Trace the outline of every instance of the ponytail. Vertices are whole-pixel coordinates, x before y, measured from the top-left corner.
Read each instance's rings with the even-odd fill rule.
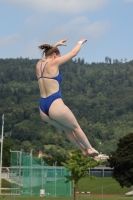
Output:
[[[56,55],[60,54],[60,52],[58,48],[56,47],[54,47],[48,44],[44,44],[37,47],[41,50],[42,50],[42,55],[43,57],[45,53],[46,58],[48,56],[50,56],[54,53],[58,54]]]

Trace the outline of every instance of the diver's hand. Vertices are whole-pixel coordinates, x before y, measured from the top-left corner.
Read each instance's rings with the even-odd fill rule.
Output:
[[[80,41],[78,43],[82,44],[88,41],[87,40],[87,39],[82,38],[81,40],[80,38]]]
[[[65,42],[69,39],[63,39],[65,40],[61,40],[57,42],[53,45],[53,47],[62,46],[66,46],[66,43]]]

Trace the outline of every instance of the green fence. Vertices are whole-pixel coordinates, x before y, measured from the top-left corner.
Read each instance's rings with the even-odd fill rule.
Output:
[[[56,166],[56,162],[51,166],[47,165],[42,158],[33,158],[32,156],[32,152],[31,154],[27,154],[21,151],[11,151],[11,171],[10,175],[11,179],[11,191],[12,195],[31,196],[43,196],[43,192],[45,196],[71,196],[71,182],[65,183],[66,179],[63,175],[69,175],[70,173],[71,172],[67,172],[66,168]]]

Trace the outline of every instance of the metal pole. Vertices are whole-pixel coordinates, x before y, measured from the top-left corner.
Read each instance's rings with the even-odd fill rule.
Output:
[[[57,163],[54,164],[55,168],[55,173],[54,171],[55,175],[55,198],[56,196],[56,165],[55,167],[56,164]]]
[[[67,192],[66,188],[67,184],[65,184],[65,195],[67,196],[66,192]],[[65,176],[66,174],[66,167],[65,169]],[[66,177],[65,180],[66,182]]]
[[[1,179],[2,171],[2,162],[3,148],[3,139],[4,125],[4,113],[2,116],[2,129],[1,142],[1,150],[0,163],[0,195],[1,193],[1,187],[2,177]]]
[[[32,154],[33,150],[34,149],[31,149],[30,160],[30,168],[31,166],[30,171],[30,191],[32,197],[32,158],[33,152]]]
[[[43,166],[44,162],[42,160],[42,177],[41,175],[42,179],[42,190],[43,188],[43,181],[44,177],[43,170],[44,167]]]
[[[57,160],[55,163],[55,198],[56,196],[56,168]]]
[[[53,190],[54,196],[55,194],[55,181],[53,178]],[[54,179],[54,162],[53,164],[53,177]]]
[[[21,183],[22,185],[21,178],[21,172],[22,158],[22,150],[18,153],[20,154],[16,154],[19,156],[19,164],[18,162],[19,166],[19,194],[21,194]]]

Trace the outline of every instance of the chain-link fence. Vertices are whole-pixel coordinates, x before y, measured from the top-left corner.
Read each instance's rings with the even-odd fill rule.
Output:
[[[63,175],[69,175],[70,173],[71,172],[67,172],[66,168],[56,166],[56,162],[51,166],[47,165],[42,158],[34,158],[32,157],[32,153],[28,154],[21,151],[11,151],[11,171],[10,175],[11,179],[11,193],[12,195],[31,196],[39,196],[43,195],[48,196],[71,196],[71,182],[65,183],[66,179]]]

